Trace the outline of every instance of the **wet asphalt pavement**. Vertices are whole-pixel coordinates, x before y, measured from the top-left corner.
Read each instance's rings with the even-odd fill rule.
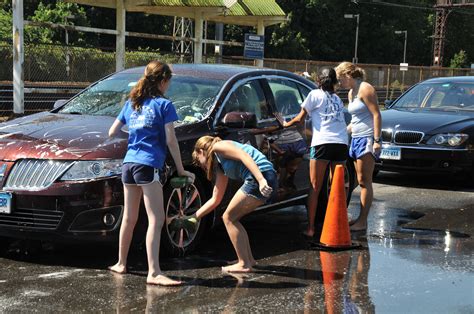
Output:
[[[221,274],[220,267],[236,259],[224,227],[215,228],[198,251],[183,258],[162,258],[161,266],[169,276],[186,281],[184,286],[171,288],[146,285],[146,257],[144,251],[137,248],[131,253],[128,275],[116,275],[105,269],[116,260],[116,248],[86,245],[58,245],[18,242],[13,244],[7,252],[0,256],[0,312],[144,312],[287,312],[372,313],[412,312],[423,313],[474,313],[474,189],[463,182],[449,177],[405,175],[382,173],[376,179],[374,204],[370,215],[367,234],[352,233],[353,241],[362,245],[359,249],[333,253],[324,252],[312,249],[298,234],[305,228],[306,215],[304,207],[294,207],[267,213],[257,213],[244,220],[258,264],[255,273],[244,275]],[[357,216],[359,190],[356,188],[348,211]]]

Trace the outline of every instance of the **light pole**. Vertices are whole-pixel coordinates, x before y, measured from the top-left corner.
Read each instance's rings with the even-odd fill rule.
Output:
[[[359,21],[359,14],[344,14],[344,18],[353,19],[351,18],[356,18],[356,29],[355,46],[355,50],[354,54],[353,63],[358,63],[357,53],[358,43],[358,39]]]
[[[403,59],[403,63],[406,63],[406,55],[407,39],[407,32],[406,30],[400,31],[402,30],[399,30],[395,31],[395,34],[404,34],[404,48]]]
[[[65,29],[65,34],[66,52],[66,74],[69,79],[70,73],[70,63],[69,44],[69,39],[67,27],[68,23],[68,19],[73,19],[76,17],[73,15],[69,15],[64,17]]]

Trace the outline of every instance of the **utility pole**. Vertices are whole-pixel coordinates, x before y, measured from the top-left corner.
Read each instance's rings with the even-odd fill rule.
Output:
[[[467,0],[437,0],[437,4],[434,6],[436,10],[436,17],[434,33],[433,38],[434,38],[433,61],[433,66],[443,66],[444,48],[446,32],[447,19],[449,15],[453,8],[457,8],[474,7],[474,2]]]

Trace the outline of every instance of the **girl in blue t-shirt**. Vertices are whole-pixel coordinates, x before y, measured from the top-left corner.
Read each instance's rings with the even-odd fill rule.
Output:
[[[226,272],[251,272],[255,263],[251,250],[247,233],[240,222],[241,218],[267,202],[271,201],[277,192],[278,187],[277,176],[272,164],[264,155],[252,146],[228,140],[222,140],[218,137],[203,136],[196,142],[193,154],[193,161],[206,171],[208,180],[215,180],[212,197],[192,216],[186,221],[195,223],[204,216],[208,214],[216,208],[222,200],[227,187],[228,179],[244,181],[242,186],[233,197],[227,207],[222,217],[227,231],[237,254],[238,260],[236,264],[221,268]]]
[[[119,260],[115,265],[108,267],[112,271],[122,274],[127,272],[127,258],[134,230],[138,217],[142,194],[148,218],[148,227],[146,237],[146,246],[149,269],[147,279],[147,284],[168,285],[178,285],[182,282],[168,278],[162,274],[159,264],[160,237],[165,218],[164,211],[162,186],[164,182],[163,173],[164,164],[168,147],[174,160],[179,176],[190,176],[194,181],[194,174],[184,170],[173,124],[178,118],[173,104],[163,96],[169,86],[172,73],[168,65],[159,61],[152,61],[147,65],[144,75],[137,83],[130,93],[130,98],[125,104],[109,131],[109,136],[113,137],[122,132],[122,127],[126,124],[129,130],[127,151],[123,162],[122,177],[124,188],[124,210],[120,232],[119,243]]]

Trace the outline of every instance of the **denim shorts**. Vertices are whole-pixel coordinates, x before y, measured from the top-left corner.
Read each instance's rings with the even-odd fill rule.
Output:
[[[343,144],[338,144],[325,144],[313,146],[310,149],[310,158],[312,159],[325,161],[342,162],[346,161],[348,156],[348,149],[347,145]]]
[[[262,173],[262,174],[267,181],[268,185],[273,189],[272,193],[269,197],[265,197],[261,194],[259,189],[259,185],[255,178],[251,174],[246,178],[243,184],[240,189],[242,192],[248,196],[250,196],[262,201],[268,204],[274,200],[277,194],[278,190],[278,184],[277,175],[274,170],[269,170]]]
[[[150,166],[136,163],[124,163],[122,167],[122,180],[123,184],[130,185],[145,185],[150,184],[157,181],[164,185],[166,178],[164,170],[154,168]]]

